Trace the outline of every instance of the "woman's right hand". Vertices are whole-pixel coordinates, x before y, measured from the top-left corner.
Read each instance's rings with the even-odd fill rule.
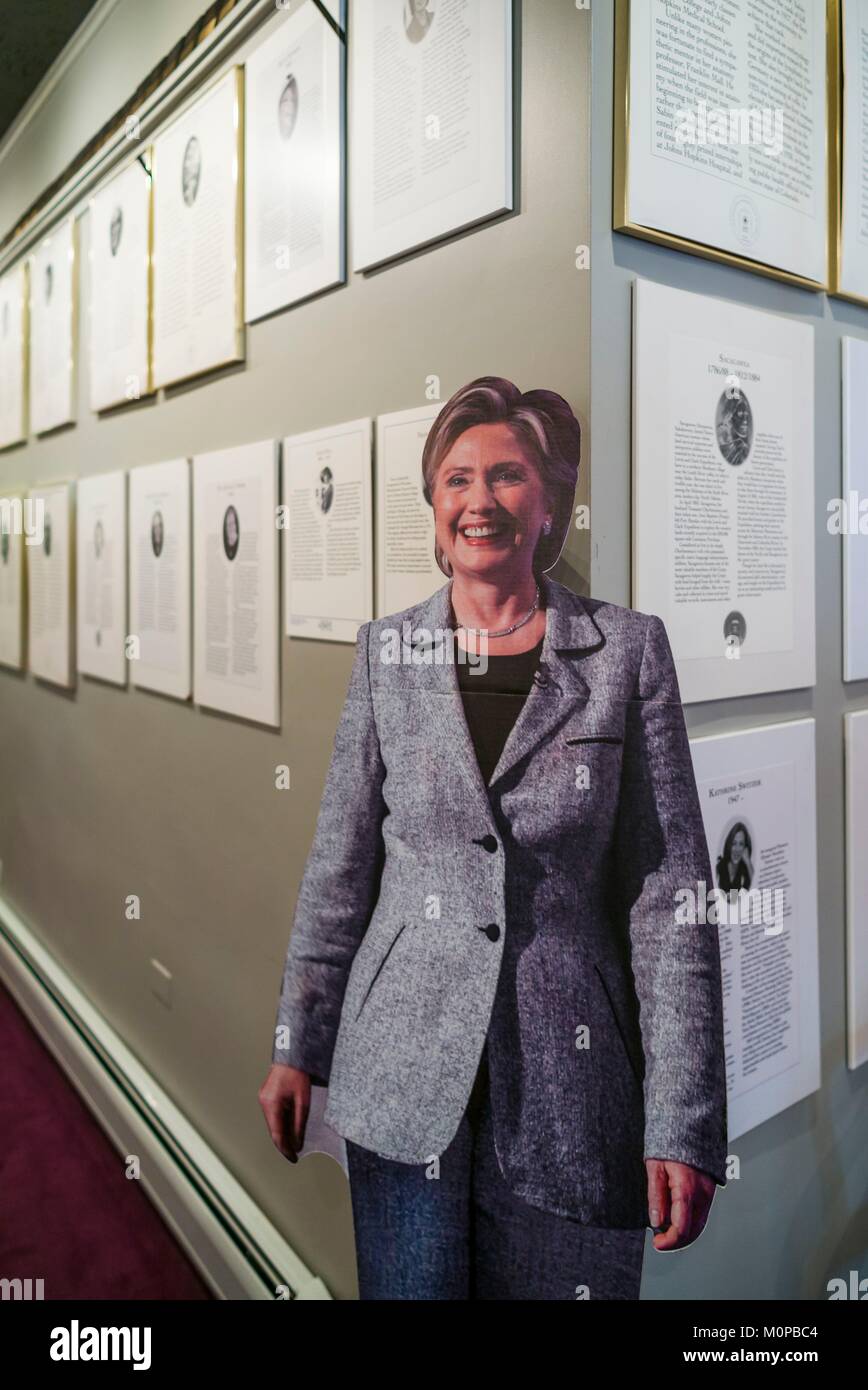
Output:
[[[310,1104],[311,1083],[309,1074],[297,1068],[274,1062],[259,1092],[259,1099],[272,1140],[281,1153],[291,1162],[296,1163],[303,1144]]]

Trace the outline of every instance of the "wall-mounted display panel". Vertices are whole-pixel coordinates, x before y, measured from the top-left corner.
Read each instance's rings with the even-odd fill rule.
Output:
[[[847,1060],[849,1068],[855,1069],[868,1060],[868,854],[864,851],[868,841],[868,710],[845,713],[846,814],[847,1022]]]
[[[194,702],[250,720],[276,726],[280,723],[279,678],[280,632],[279,628],[278,445],[270,440],[196,456],[193,461]]]
[[[72,217],[59,224],[42,242],[30,260],[30,354],[29,375],[30,397],[30,426],[35,434],[42,434],[75,420],[77,296],[77,225]]]
[[[354,270],[365,269],[513,208],[512,95],[512,0],[357,0],[350,9],[352,81],[351,118],[352,255]]]
[[[376,472],[376,539],[377,617],[388,616],[423,600],[444,584],[446,578],[434,559],[434,511],[424,498],[421,464],[423,450],[430,428],[440,409],[439,405],[412,409],[380,416],[377,421]]]
[[[345,63],[345,44],[316,5],[307,4],[288,17],[281,11],[266,29],[264,41],[247,57],[245,85],[245,313],[248,323],[341,283],[345,277],[344,154],[343,146]]]
[[[27,435],[27,362],[28,340],[28,264],[23,260],[0,278],[0,449],[23,442]]]
[[[660,615],[668,629],[684,703],[811,686],[815,681],[814,585],[814,413],[813,328],[804,322],[637,279],[634,288],[633,473],[633,607]]]
[[[704,905],[707,919],[701,926],[677,925],[676,930],[718,931],[723,981],[729,1139],[736,1138],[820,1088],[820,1076],[815,748],[814,720],[801,719],[730,734],[692,739],[691,748],[714,880],[709,886],[686,885]]]
[[[130,579],[130,630],[138,645],[130,664],[132,684],[183,700],[189,699],[192,689],[191,645],[192,631],[191,520],[190,467],[187,458],[133,468],[130,473],[129,512]]]
[[[92,197],[89,208],[90,330],[90,406],[96,412],[152,392],[150,321],[150,256],[152,221],[151,150],[147,150]]]
[[[615,96],[614,228],[679,249],[796,282],[817,290],[826,288],[829,190],[827,171],[827,7],[831,15],[834,0],[795,5],[788,0],[728,0],[725,5],[673,5],[664,0],[617,0]]]
[[[63,482],[32,489],[29,497],[35,521],[34,537],[39,543],[27,545],[28,623],[28,665],[34,676],[70,689],[75,683],[74,622],[74,527],[75,493],[73,482]]]
[[[242,125],[243,101],[243,69],[234,67],[158,137],[154,145],[153,342],[154,385],[159,388],[239,360],[244,356],[242,285],[243,275]]]
[[[287,636],[354,642],[360,625],[373,616],[372,420],[362,420],[286,438],[283,444],[285,627]]]
[[[20,496],[10,495],[0,499],[0,664],[16,669],[22,669],[24,660],[24,618],[25,586],[24,582],[25,528],[26,523],[25,500]]]
[[[126,475],[122,470],[81,478],[78,483],[76,504],[77,620],[77,664],[79,672],[122,686],[127,684],[126,628],[127,608],[127,550]]]

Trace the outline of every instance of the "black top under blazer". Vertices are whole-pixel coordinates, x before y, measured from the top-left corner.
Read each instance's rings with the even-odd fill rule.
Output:
[[[486,789],[468,732],[451,651],[449,585],[402,613],[362,624],[311,850],[301,882],[282,983],[273,1060],[302,1068],[329,1088],[324,1118],[342,1136],[394,1160],[424,1164],[447,1149],[464,1114],[486,1038],[497,1158],[512,1190],[532,1205],[594,1225],[635,1229],[648,1224],[645,1157],[682,1161],[726,1182],[727,1109],[720,956],[716,927],[676,923],[677,891],[714,885],[671,648],[660,618],[577,594],[544,576],[547,623],[538,672]]]

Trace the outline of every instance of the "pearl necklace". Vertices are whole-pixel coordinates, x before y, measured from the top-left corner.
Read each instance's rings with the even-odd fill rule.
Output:
[[[469,628],[456,619],[459,628],[469,633],[485,634],[487,639],[498,638],[509,635],[522,627],[531,620],[539,605],[540,597],[539,585],[537,585],[534,602],[526,615],[514,624],[501,630],[492,630],[484,628]],[[452,584],[450,584],[450,604],[452,597]]]

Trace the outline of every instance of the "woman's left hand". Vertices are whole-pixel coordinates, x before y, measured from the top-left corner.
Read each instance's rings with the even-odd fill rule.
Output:
[[[649,1225],[660,1232],[654,1236],[654,1248],[660,1251],[680,1249],[695,1241],[704,1228],[714,1195],[716,1184],[714,1178],[703,1171],[673,1160],[645,1159],[648,1181]]]

